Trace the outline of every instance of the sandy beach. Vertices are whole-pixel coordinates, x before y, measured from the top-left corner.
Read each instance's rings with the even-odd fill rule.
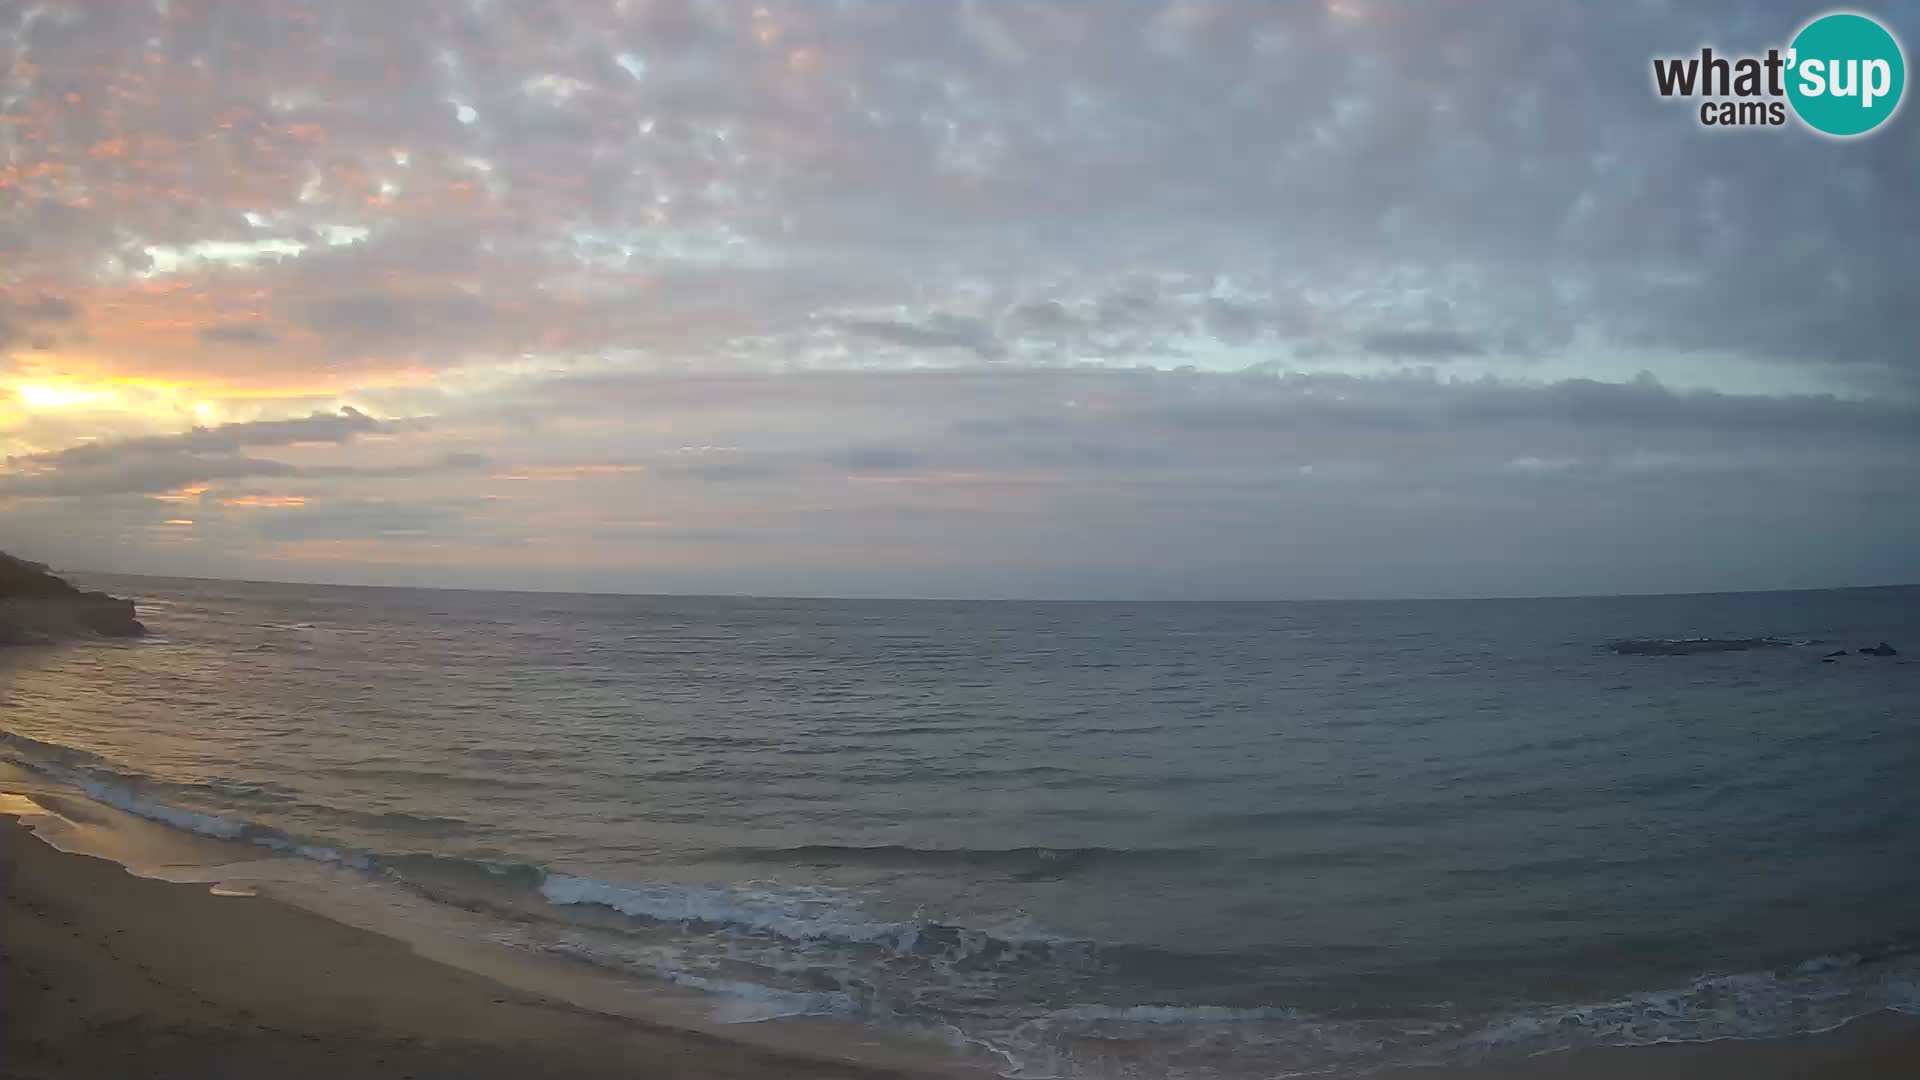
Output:
[[[405,945],[268,898],[216,896],[205,884],[179,884],[136,877],[114,862],[55,850],[10,818],[0,822],[0,1078],[205,1077],[525,1078],[529,1077],[878,1078],[915,1073],[781,1051],[586,1010],[424,958]],[[1397,1080],[1585,1080],[1693,1078],[1872,1080],[1920,1075],[1920,1021],[1878,1016],[1806,1039],[1662,1046],[1542,1057],[1468,1070],[1418,1069],[1395,1074]]]
[[[0,1075],[7,1078],[262,1077],[476,1078],[495,1077],[877,1078],[904,1075],[848,1063],[786,1055],[722,1039],[593,1014],[424,959],[404,945],[262,897],[216,897],[207,887],[142,879],[107,860],[62,853],[38,841],[12,819],[0,818]]]

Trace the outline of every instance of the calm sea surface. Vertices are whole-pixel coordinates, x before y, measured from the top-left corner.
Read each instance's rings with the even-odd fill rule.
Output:
[[[499,916],[523,945],[710,992],[720,1016],[830,1015],[943,1036],[1015,1075],[1248,1077],[1616,1043],[1792,1034],[1885,1008],[1920,1008],[1920,589],[1533,601],[1202,604],[875,602],[501,594],[92,578],[140,601],[150,640],[0,652],[0,755],[156,821],[347,867],[446,904]],[[1766,635],[1807,644],[1774,650],[1678,658],[1613,656],[1609,638]],[[1906,650],[1900,658],[1820,657],[1885,639]]]

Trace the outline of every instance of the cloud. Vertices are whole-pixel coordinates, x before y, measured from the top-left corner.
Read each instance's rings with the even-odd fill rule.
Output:
[[[999,359],[1006,351],[989,324],[980,319],[936,313],[922,324],[885,320],[850,320],[843,325],[849,334],[913,348],[930,350],[957,349],[970,352],[985,360]]]
[[[624,352],[647,362],[888,366],[995,361],[1193,362],[1289,326],[1282,298],[1312,293],[1321,318],[1351,342],[1440,298],[1472,314],[1474,348],[1430,330],[1387,331],[1360,352],[1410,358],[1489,357],[1491,342],[1561,343],[1571,327],[1646,349],[1734,349],[1831,370],[1856,387],[1911,383],[1910,265],[1898,245],[1900,193],[1920,143],[1907,127],[1819,155],[1791,139],[1713,139],[1646,91],[1645,57],[1690,34],[1761,43],[1786,32],[1757,13],[1717,5],[1620,10],[1595,24],[1571,2],[1335,17],[1323,7],[1248,0],[982,12],[938,4],[894,11],[723,0],[668,12],[624,6],[582,14],[579,38],[542,24],[458,14],[396,17],[367,0],[330,5],[324,33],[288,33],[309,16],[294,3],[261,3],[244,13],[54,4],[19,33],[34,73],[20,90],[20,126],[60,159],[24,182],[32,201],[5,241],[34,282],[99,292],[97,266],[192,277],[218,321],[251,307],[289,326],[268,364],[458,367],[519,354]],[[219,113],[177,87],[198,64],[219,72],[231,107]],[[137,71],[144,91],[102,110],[82,90]],[[233,361],[153,351],[170,369]],[[1036,56],[1070,57],[1073,92]],[[1579,38],[1578,56],[1538,45]],[[1441,65],[1448,49],[1486,64]]]
[[[315,413],[299,419],[245,422],[194,428],[184,433],[80,445],[56,451],[9,457],[0,478],[0,497],[62,497],[167,491],[197,483],[247,477],[288,477],[300,471],[288,463],[243,454],[243,450],[309,443],[342,444],[362,435],[393,430],[393,425],[375,419],[349,406],[336,413]]]
[[[261,326],[242,324],[220,324],[201,327],[197,332],[201,340],[209,342],[240,345],[264,345],[273,343],[276,339],[271,330]]]
[[[490,320],[494,309],[476,298],[454,295],[400,296],[375,293],[366,293],[315,301],[304,306],[300,314],[309,327],[324,333],[350,339],[385,340],[426,336],[442,328],[468,326]]]
[[[854,474],[876,474],[905,473],[920,467],[924,461],[923,455],[898,447],[873,445],[853,447],[827,455],[829,462]]]
[[[1041,334],[1061,334],[1079,327],[1079,321],[1057,300],[1043,300],[1021,304],[1009,312],[1009,320],[1019,328]]]
[[[1647,88],[1647,59],[1709,42],[1728,50],[1778,45],[1797,20],[1755,5],[1495,0],[1462,6],[1164,0],[1102,4],[835,4],[742,0],[584,6],[557,23],[533,6],[381,3],[108,4],[48,0],[4,21],[14,60],[4,130],[35,159],[0,166],[0,435],[10,524],[116,565],[222,570],[260,556],[261,536],[211,519],[142,548],[143,493],[258,480],[281,494],[358,507],[313,541],[332,559],[382,558],[375,533],[415,530],[490,564],[484,582],[558,581],[558,555],[654,568],[624,581],[719,588],[1074,589],[1282,582],[1406,589],[1546,581],[1549,552],[1586,551],[1571,522],[1621,548],[1592,554],[1588,585],[1638,587],[1684,563],[1712,580],[1797,581],[1788,555],[1727,558],[1734,522],[1767,524],[1801,557],[1851,581],[1902,569],[1898,483],[1911,479],[1920,384],[1920,270],[1913,263],[1920,128],[1906,122],[1844,145],[1786,130],[1717,137]],[[1681,518],[1697,526],[1686,552],[1639,556],[1628,523]],[[1798,499],[1860,539],[1833,561],[1780,508]],[[701,537],[777,538],[785,560],[702,561]],[[380,515],[411,500],[452,508],[400,527]],[[106,521],[133,539],[87,541]],[[431,429],[372,416],[432,416]]]
[[[471,501],[455,499],[410,499],[402,501],[347,498],[305,507],[297,513],[271,515],[253,526],[260,536],[271,541],[348,540],[379,539],[387,542],[432,543],[434,539],[456,531],[475,506]]]
[[[300,470],[300,475],[312,477],[342,477],[366,479],[383,479],[408,478],[437,474],[484,472],[498,467],[495,459],[487,454],[475,452],[450,452],[430,461],[368,466],[309,466]]]
[[[1446,330],[1404,330],[1375,332],[1362,337],[1361,346],[1369,352],[1403,358],[1424,359],[1445,359],[1481,355],[1484,350],[1479,342],[1468,335]]]
[[[80,313],[77,305],[69,299],[44,293],[28,297],[14,297],[0,291],[0,353],[23,343],[36,350],[44,350],[51,345],[53,328],[77,321]]]
[[[0,475],[0,498],[52,498],[165,492],[215,480],[292,476],[297,470],[279,461],[236,454],[203,455],[176,448],[162,448],[135,455],[104,455],[21,472],[14,463],[19,459],[10,459],[10,471]]]
[[[1204,318],[1209,331],[1220,340],[1235,344],[1247,342],[1257,335],[1261,327],[1261,321],[1257,313],[1248,307],[1218,298],[1209,298],[1206,305]]]

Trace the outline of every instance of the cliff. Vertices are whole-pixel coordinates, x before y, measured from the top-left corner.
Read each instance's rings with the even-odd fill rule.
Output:
[[[81,590],[49,572],[45,566],[0,553],[0,645],[42,643],[75,637],[97,636],[128,637],[143,635],[144,627],[137,621],[133,602],[97,592]]]

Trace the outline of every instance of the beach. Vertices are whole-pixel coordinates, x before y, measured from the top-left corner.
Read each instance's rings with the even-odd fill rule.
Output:
[[[207,886],[137,878],[111,861],[54,850],[11,818],[0,819],[0,1075],[9,1078],[158,1077],[515,1077],[833,1078],[879,1080],[902,1072],[769,1050],[711,1036],[602,1015],[425,959],[406,945],[263,897],[217,896]]]
[[[48,845],[109,860],[105,888],[75,888],[100,940],[184,942],[185,956],[246,958],[245,972],[187,966],[170,977],[296,1031],[360,1032],[377,1045],[482,1032],[571,1070],[616,1055],[603,1036],[493,1020],[494,997],[539,999],[634,1032],[687,1031],[745,1070],[761,1055],[1018,1078],[1244,1080],[1450,1068],[1511,1077],[1622,1067],[1752,1075],[1840,1053],[1859,1076],[1905,1048],[1906,1019],[1920,1013],[1920,932],[1912,915],[1920,737],[1908,719],[1920,668],[1901,657],[1823,663],[1829,640],[1920,639],[1907,591],[1402,605],[1032,605],[533,596],[127,579],[89,583],[139,598],[148,637],[0,654],[0,791]],[[1606,642],[1651,633],[1806,642],[1720,656],[1619,656]],[[99,1054],[79,1013],[15,1027]],[[196,932],[237,916],[272,922],[241,947]],[[10,997],[48,1010],[101,999],[86,987]],[[64,861],[43,859],[33,887],[60,897]],[[353,976],[315,980],[311,971],[365,955]],[[673,1035],[646,1054],[670,1064],[688,1043]],[[150,1015],[137,1003],[88,1006],[109,1018]],[[515,988],[466,1005],[474,979]],[[200,1008],[197,1022],[232,1026],[232,1013]]]
[[[962,1074],[925,1065],[904,1070],[769,1049],[739,1041],[594,1012],[426,958],[404,944],[262,896],[220,896],[206,885],[137,878],[112,861],[54,850],[12,818],[0,818],[0,1076],[10,1080],[107,1077],[323,1077],[414,1078],[560,1077],[839,1078],[857,1080]],[[1920,1075],[1920,1021],[1881,1016],[1810,1037],[1582,1051],[1471,1068],[1409,1069],[1386,1074],[1394,1080],[1585,1080],[1693,1078],[1872,1080]]]
[[[7,1079],[364,1076],[368,1078],[633,1078],[838,1078],[868,1080],[930,1074],[801,1055],[595,1013],[426,959],[407,946],[264,897],[215,896],[207,886],[137,878],[111,861],[54,850],[12,819],[0,819],[0,1075]],[[1393,1080],[1583,1080],[1695,1078],[1888,1080],[1920,1074],[1920,1022],[1879,1017],[1804,1039],[1603,1049],[1474,1068],[1413,1068],[1390,1074]]]
[[[0,972],[0,1077],[897,1077],[1001,1080],[1597,1080],[1920,1077],[1920,373],[1912,185],[1920,123],[1897,119],[1920,0],[1886,16],[1697,4],[1378,0],[602,0],[598,3],[0,0]]]

